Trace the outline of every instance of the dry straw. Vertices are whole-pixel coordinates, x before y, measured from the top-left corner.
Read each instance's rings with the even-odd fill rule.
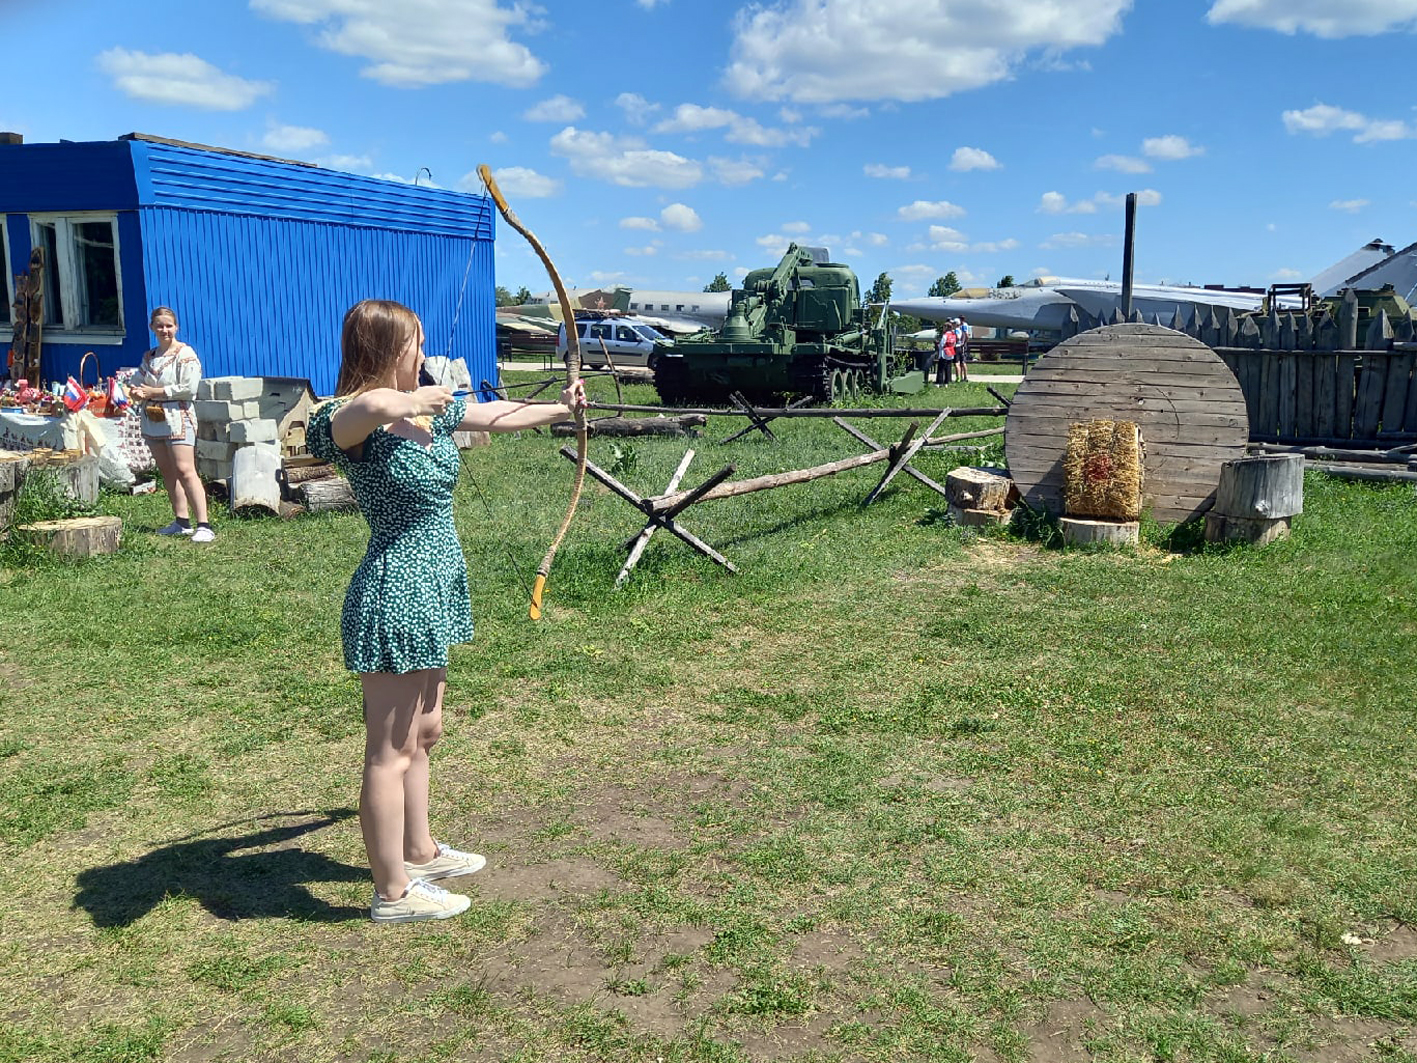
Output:
[[[1070,424],[1064,466],[1064,504],[1066,514],[1070,516],[1130,521],[1140,518],[1143,459],[1143,447],[1138,425],[1131,421],[1095,420]]]

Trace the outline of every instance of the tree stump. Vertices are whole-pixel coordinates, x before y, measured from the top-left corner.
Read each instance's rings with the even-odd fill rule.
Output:
[[[1304,457],[1298,453],[1249,457],[1223,462],[1213,512],[1224,516],[1254,519],[1271,519],[1302,514]]]
[[[1205,539],[1210,542],[1240,541],[1261,545],[1289,536],[1292,517],[1302,512],[1304,457],[1298,453],[1249,457],[1223,462],[1215,504],[1206,516]]]
[[[1009,508],[1014,485],[1010,478],[990,469],[961,467],[950,472],[946,479],[947,498],[950,505],[963,511],[970,510],[994,511],[1001,514]]]
[[[1064,517],[1058,521],[1066,545],[1079,545],[1106,544],[1116,546],[1136,545],[1139,541],[1139,521],[1111,521]]]
[[[52,457],[42,461],[31,462],[30,470],[42,468],[55,474],[58,478],[63,489],[72,497],[84,503],[95,504],[99,496],[99,458],[95,455],[86,455],[75,458],[64,458]]]
[[[117,552],[120,545],[122,522],[118,516],[98,516],[39,522],[22,526],[18,530],[55,553],[79,557],[88,557]]]
[[[8,527],[30,460],[27,454],[0,450],[0,532]]]
[[[1008,511],[1001,509],[975,508],[963,508],[950,501],[947,507],[948,516],[953,524],[960,527],[978,527],[1001,526],[1009,519]]]

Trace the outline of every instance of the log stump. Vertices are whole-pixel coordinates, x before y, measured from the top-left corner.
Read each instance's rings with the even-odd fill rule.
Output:
[[[1247,457],[1223,462],[1215,505],[1206,516],[1205,539],[1209,542],[1246,542],[1261,545],[1287,537],[1290,532],[1292,517],[1302,513],[1304,457],[1298,453]]]
[[[1112,521],[1065,517],[1058,521],[1066,545],[1082,545],[1105,544],[1115,546],[1130,546],[1138,544],[1140,523],[1136,521]]]
[[[978,510],[1004,512],[1010,507],[1015,494],[1012,480],[994,470],[970,467],[960,467],[950,472],[946,479],[946,493],[948,502],[961,510]]]
[[[27,454],[0,450],[0,532],[8,527],[11,521],[14,508],[28,468],[30,459]]]
[[[98,516],[39,522],[21,526],[17,529],[54,553],[78,557],[89,557],[116,552],[120,546],[122,522],[118,516]]]
[[[961,527],[986,527],[1001,526],[1008,521],[1010,515],[1008,510],[983,508],[962,508],[951,501],[947,506],[947,512],[952,524]]]

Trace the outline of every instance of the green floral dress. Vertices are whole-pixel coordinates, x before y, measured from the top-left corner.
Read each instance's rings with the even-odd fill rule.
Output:
[[[351,671],[397,673],[448,666],[448,645],[471,640],[473,627],[466,565],[452,519],[452,495],[461,459],[452,435],[464,415],[465,401],[455,399],[432,423],[433,442],[429,447],[378,428],[366,438],[358,461],[334,444],[329,421],[343,400],[322,404],[312,413],[306,435],[310,454],[334,462],[347,477],[372,533],[365,556],[353,576],[344,600],[341,628],[345,664]]]

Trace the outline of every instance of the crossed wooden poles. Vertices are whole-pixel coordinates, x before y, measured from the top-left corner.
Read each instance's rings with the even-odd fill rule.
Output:
[[[814,480],[881,462],[888,462],[884,474],[862,500],[862,507],[871,504],[901,471],[944,496],[945,488],[912,466],[910,461],[925,447],[945,447],[963,440],[982,438],[1003,433],[1003,427],[931,438],[931,433],[957,411],[947,409],[939,412],[922,436],[915,438],[920,424],[912,422],[899,442],[885,448],[837,416],[833,422],[872,450],[866,453],[810,468],[728,482],[736,467],[727,464],[696,487],[681,491],[678,487],[696,453],[688,449],[662,495],[641,496],[590,461],[586,465],[587,473],[646,516],[645,527],[625,544],[629,554],[614,583],[618,587],[628,580],[655,531],[662,528],[729,571],[737,573],[736,567],[724,556],[685,527],[679,516],[695,503],[727,498]],[[564,446],[559,453],[573,462],[576,458],[575,450]]]

